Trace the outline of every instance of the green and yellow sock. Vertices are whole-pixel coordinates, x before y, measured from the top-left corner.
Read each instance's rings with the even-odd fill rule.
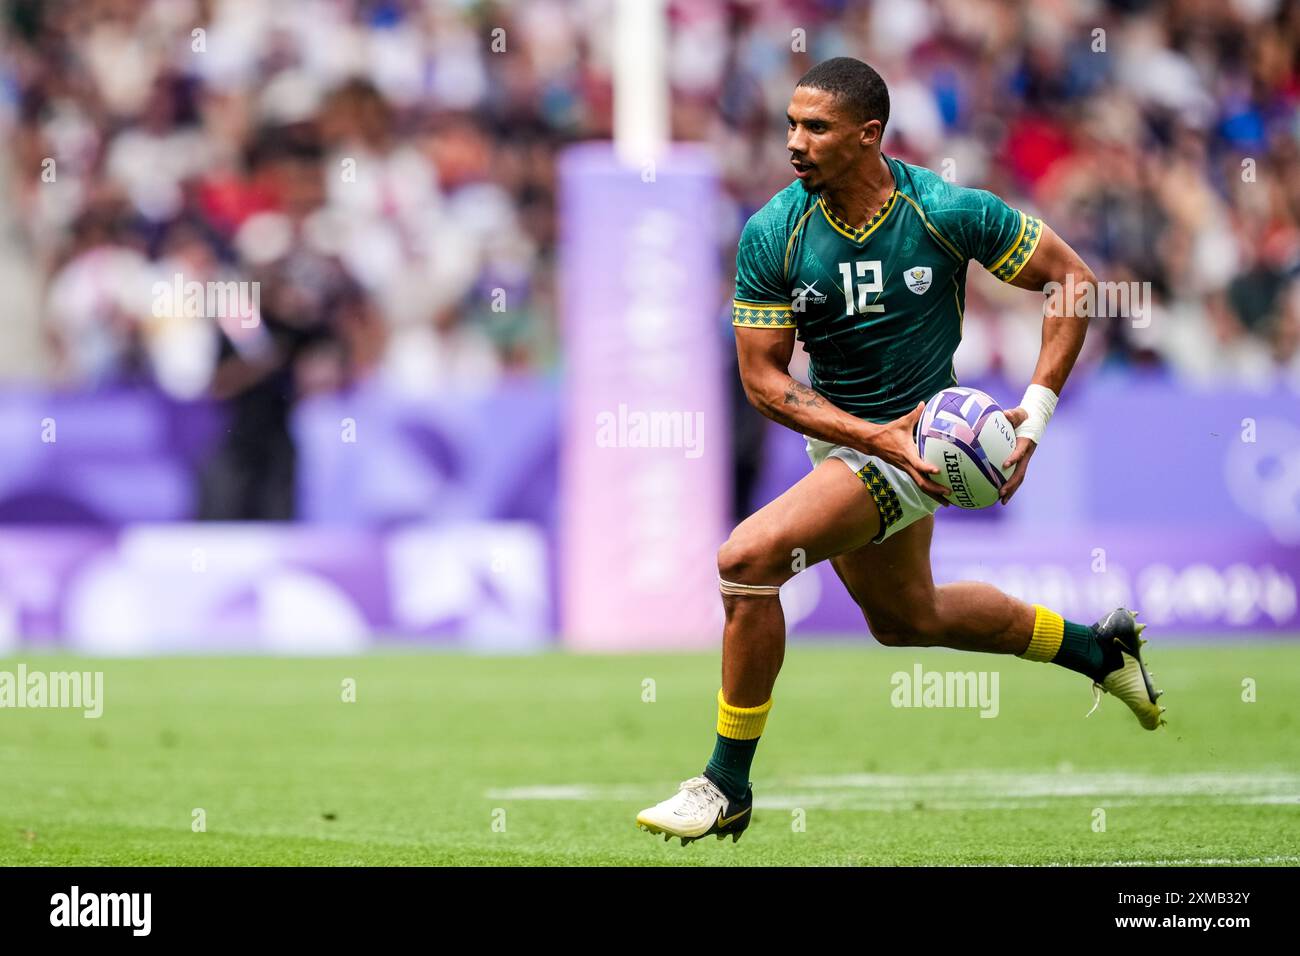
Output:
[[[1029,645],[1020,656],[1028,660],[1054,663],[1100,682],[1107,670],[1104,650],[1097,640],[1094,630],[1089,626],[1066,621],[1058,614],[1043,606],[1034,604],[1035,616],[1033,633]]]
[[[711,780],[731,799],[743,799],[749,788],[750,767],[772,703],[771,699],[760,705],[752,707],[734,707],[726,702],[721,688],[717,694],[718,708],[717,737],[714,751],[703,774]]]

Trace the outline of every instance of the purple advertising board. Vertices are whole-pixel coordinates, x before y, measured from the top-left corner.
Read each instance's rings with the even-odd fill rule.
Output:
[[[9,389],[0,394],[0,447],[5,450],[0,466],[0,525],[14,523],[34,524],[113,525],[127,522],[187,519],[193,514],[196,503],[198,469],[220,434],[222,414],[211,402],[177,402],[150,388],[120,388],[66,393],[41,390]]]
[[[552,633],[549,557],[544,535],[528,522],[444,522],[433,525],[411,524],[386,532],[360,528],[273,524],[187,524],[134,525],[114,530],[52,528],[0,530],[0,654],[23,648],[61,648],[101,655],[176,653],[261,652],[289,654],[348,654],[377,645],[417,644],[487,651],[524,651],[547,643]]]
[[[314,397],[299,404],[294,413],[293,429],[298,455],[298,514],[301,521],[389,527],[415,521],[526,520],[551,528],[556,502],[558,390],[550,380],[524,377],[509,379],[479,393],[413,396],[395,393],[376,380],[339,394]]]
[[[1090,624],[1118,605],[1141,610],[1142,619],[1169,636],[1222,639],[1226,634],[1264,634],[1300,636],[1300,551],[1280,549],[1257,536],[1227,531],[1211,535],[1194,528],[1173,529],[1157,534],[1127,525],[1056,526],[1038,531],[1012,524],[992,532],[970,522],[945,520],[942,513],[937,519],[932,552],[935,583],[984,580],[1025,601],[1047,605],[1072,620]],[[800,573],[782,589],[782,603],[792,635],[867,635],[863,616],[828,565],[822,564]]]
[[[1042,444],[1034,454],[1025,483],[1009,506],[966,512],[952,507],[938,513],[932,549],[935,582],[984,579],[1023,599],[1051,606],[1072,619],[1090,622],[1118,604],[1140,609],[1146,621],[1188,638],[1246,632],[1300,636],[1296,596],[1300,573],[1300,398],[1290,391],[1198,390],[1157,377],[1083,373],[1066,392]],[[828,567],[787,583],[782,594],[792,632],[806,634],[865,634],[864,618]],[[761,503],[775,497],[808,472],[803,438],[773,424],[767,432],[764,469],[756,499]],[[1001,398],[1019,393],[1002,381],[968,382]]]
[[[1134,529],[1184,529],[1191,526],[1207,534],[1225,531],[1252,536],[1280,551],[1300,547],[1300,395],[1288,390],[1198,389],[1157,377],[1080,371],[1066,389],[1042,443],[1033,456],[1026,480],[1010,506],[967,512],[947,508],[943,518],[978,525],[989,531],[1018,527],[1039,531],[1125,523]],[[765,462],[755,502],[770,501],[809,471],[802,437],[771,423],[766,432]],[[1010,408],[1024,388],[998,380],[962,382],[985,390]]]
[[[219,408],[173,403],[145,390],[63,396],[13,391],[0,396],[0,433],[8,453],[0,474],[0,649],[51,643],[105,653],[245,649],[343,651],[376,640],[452,646],[534,646],[561,636],[579,647],[715,646],[721,630],[714,554],[727,532],[728,429],[719,392],[726,370],[680,363],[698,381],[639,379],[617,360],[602,366],[598,350],[585,358],[597,381],[585,383],[575,365],[560,381],[520,378],[484,394],[436,403],[391,395],[378,383],[301,403],[294,424],[300,459],[300,524],[228,525],[189,523],[194,477],[220,421]],[[939,513],[933,547],[936,582],[978,578],[1087,622],[1117,604],[1129,604],[1170,635],[1300,634],[1300,402],[1294,393],[1192,389],[1168,380],[1082,374],[1066,393],[1023,487],[1009,507]],[[826,565],[800,573],[782,592],[793,635],[867,635],[862,617]],[[764,472],[754,507],[779,494],[809,470],[801,436],[773,424],[767,435]],[[639,447],[634,412],[675,410],[703,424],[677,433],[678,447]],[[712,312],[695,320],[701,352],[719,359]],[[1003,382],[975,383],[1001,398],[1014,391]],[[681,330],[672,355],[687,355],[694,341]],[[556,596],[563,585],[569,617],[558,620]],[[560,493],[560,437],[569,481]],[[615,347],[597,332],[584,348]],[[568,517],[557,535],[557,497]]]

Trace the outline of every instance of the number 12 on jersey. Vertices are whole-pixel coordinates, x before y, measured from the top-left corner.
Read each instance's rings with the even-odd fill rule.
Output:
[[[851,266],[856,266],[856,276],[859,281],[856,287],[856,311],[863,314],[872,313],[882,313],[886,310],[882,304],[868,304],[868,296],[874,293],[878,294],[883,291],[880,260],[859,260],[855,262],[843,262],[839,263],[846,306],[845,315],[855,315],[853,288],[854,290],[854,276]]]

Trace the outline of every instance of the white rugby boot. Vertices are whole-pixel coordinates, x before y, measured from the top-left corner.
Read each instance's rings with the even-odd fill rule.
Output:
[[[711,780],[701,775],[682,782],[677,793],[670,798],[640,812],[635,819],[639,828],[653,834],[662,833],[666,841],[675,836],[680,838],[682,845],[715,833],[720,840],[729,833],[735,843],[749,824],[752,817],[753,796],[752,787],[748,789],[744,800],[730,801]]]

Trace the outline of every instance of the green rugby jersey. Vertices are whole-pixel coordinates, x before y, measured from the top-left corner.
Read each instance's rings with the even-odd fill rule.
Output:
[[[855,230],[832,215],[818,195],[808,194],[796,179],[748,220],[739,240],[733,326],[795,329],[810,358],[810,384],[839,408],[875,423],[897,419],[943,388],[957,384],[952,358],[961,338],[967,262],[973,258],[1003,281],[1012,281],[1036,249],[1042,230],[1041,221],[1013,208],[988,191],[953,185],[932,171],[885,156],[895,180],[895,190],[862,230]]]

